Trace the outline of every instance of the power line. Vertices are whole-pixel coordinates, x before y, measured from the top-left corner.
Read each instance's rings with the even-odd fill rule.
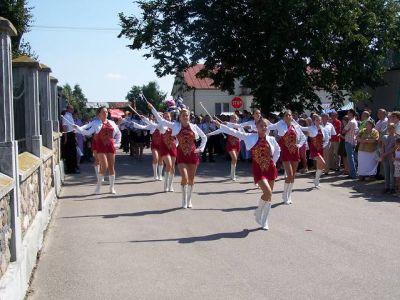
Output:
[[[118,28],[114,28],[100,27],[82,27],[62,26],[58,26],[38,25],[33,25],[32,28],[50,30],[80,30],[99,31],[119,31],[122,29]]]

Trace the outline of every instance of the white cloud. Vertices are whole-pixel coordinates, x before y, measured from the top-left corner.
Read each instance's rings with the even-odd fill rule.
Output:
[[[124,77],[120,74],[116,73],[108,73],[106,77],[113,80],[118,80],[123,78]]]

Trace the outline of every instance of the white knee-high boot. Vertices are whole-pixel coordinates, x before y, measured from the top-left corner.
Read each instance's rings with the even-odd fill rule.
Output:
[[[271,201],[265,201],[265,203],[262,210],[261,217],[261,223],[262,229],[267,230],[269,230],[268,220],[268,216],[270,211],[271,205]]]
[[[260,225],[262,225],[262,219],[261,221],[262,211],[264,206],[266,202],[260,198],[258,206],[254,213],[255,214],[255,218],[256,222]]]
[[[187,206],[188,208],[192,208],[192,194],[194,186],[195,185],[188,185],[187,196]]]
[[[158,165],[158,180],[161,181],[163,180],[162,171],[163,173],[163,165],[161,164],[162,165]]]
[[[115,175],[109,175],[110,191],[111,194],[116,194],[115,187],[114,189],[115,183]]]
[[[100,192],[103,179],[104,181],[104,176],[103,174],[99,174],[97,181],[97,186],[96,184],[95,192],[93,193],[97,194],[100,194]]]
[[[169,183],[170,173],[166,172],[165,174],[164,181],[164,192],[168,192],[169,190]]]
[[[236,164],[231,164],[231,180],[235,181],[237,180],[236,175]]]
[[[154,177],[153,176],[154,180],[158,180],[157,167],[159,165],[155,164],[152,164]]]
[[[182,191],[182,207],[186,209],[187,207],[187,195],[188,185],[181,185]]]
[[[292,204],[292,202],[291,195],[294,183],[289,183],[289,184],[287,192],[287,200],[288,198],[287,202],[288,204]]]
[[[173,186],[174,172],[171,172],[169,176],[168,189],[169,192],[174,192]]]
[[[288,201],[288,192],[290,183],[286,183],[285,181],[284,185],[284,189],[282,193],[282,199],[285,204],[291,204]]]
[[[94,165],[95,172],[96,176],[96,179],[98,179],[100,167],[99,165]]]
[[[317,168],[314,181],[314,184],[316,188],[320,188],[320,178],[323,172],[323,170],[318,170]]]

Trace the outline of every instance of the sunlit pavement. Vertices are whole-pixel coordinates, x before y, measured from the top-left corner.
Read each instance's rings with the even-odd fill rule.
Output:
[[[320,190],[312,189],[312,174],[299,178],[294,186],[293,205],[288,206],[281,204],[282,177],[276,183],[268,231],[259,230],[252,214],[261,192],[252,183],[249,163],[239,163],[237,183],[226,179],[230,172],[230,163],[219,157],[216,163],[201,163],[193,196],[193,210],[180,209],[181,201],[179,174],[174,179],[175,193],[163,193],[163,183],[152,181],[150,155],[140,163],[129,156],[119,155],[117,159],[116,195],[107,194],[108,186],[103,186],[104,195],[92,195],[95,183],[93,167],[88,164],[82,165],[82,174],[68,178],[47,234],[28,299],[400,299],[400,199],[380,194],[382,186],[375,183],[355,183],[333,176],[322,178]]]

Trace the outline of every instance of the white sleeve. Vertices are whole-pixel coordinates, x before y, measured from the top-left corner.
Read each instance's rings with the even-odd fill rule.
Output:
[[[238,123],[236,123],[226,122],[226,126],[228,126],[230,128],[237,128],[235,129],[243,128],[243,125]]]
[[[80,127],[78,125],[77,127],[77,131],[81,134],[86,136],[90,136],[94,134],[96,130],[95,122],[90,122],[90,123]]]
[[[298,132],[300,133],[299,142],[297,146],[300,148],[307,142],[307,138],[301,130]]]
[[[220,130],[224,133],[228,134],[243,140],[247,137],[253,134],[250,133],[247,133],[242,131],[236,130],[233,129],[225,125],[221,124],[220,126]]]
[[[211,132],[206,135],[208,136],[212,136],[216,135],[221,134],[223,133],[221,129],[217,129],[217,130]]]
[[[137,129],[146,130],[150,130],[154,128],[155,127],[157,126],[153,124],[145,125],[144,125],[137,123],[133,122],[133,127]]]
[[[271,131],[279,129],[278,128],[278,122],[276,122],[276,123],[268,125],[268,130]]]
[[[195,127],[197,131],[197,132],[201,139],[201,143],[199,147],[198,148],[199,151],[203,152],[207,142],[207,137],[201,129],[196,125],[195,126]]]
[[[279,145],[275,138],[272,138],[273,142],[272,142],[274,145],[275,150],[273,154],[273,159],[275,163],[277,162],[280,156],[280,154],[281,150]]]
[[[161,124],[161,126],[165,126],[172,129],[174,125],[174,122],[171,122],[166,120],[162,118],[154,107],[152,108],[152,112],[155,117],[157,121],[157,122]]]
[[[115,141],[115,144],[119,145],[121,142],[121,132],[118,127],[119,126],[115,126],[114,131],[114,135],[113,137]]]
[[[311,126],[307,127],[304,127],[299,125],[299,128],[302,130],[300,131],[309,132],[311,131]]]

